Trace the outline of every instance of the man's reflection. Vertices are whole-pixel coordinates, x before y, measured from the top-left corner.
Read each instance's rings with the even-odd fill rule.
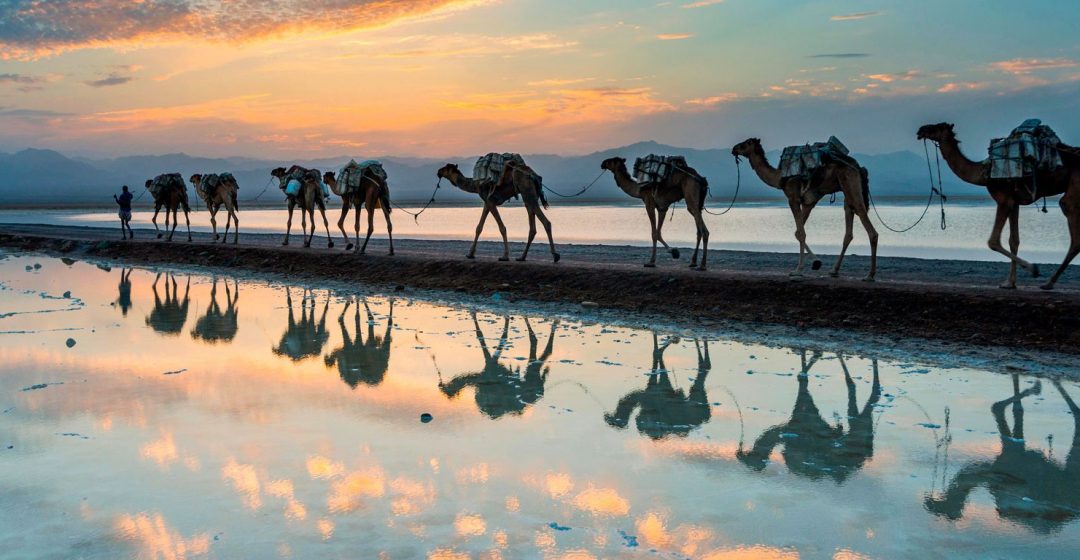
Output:
[[[155,300],[154,308],[146,319],[146,323],[155,331],[164,335],[180,335],[187,318],[190,300],[189,299],[190,277],[187,278],[182,303],[179,298],[179,292],[175,275],[171,273],[165,273],[164,290],[165,295],[163,301],[158,290],[158,283],[163,274],[158,272],[152,287]]]
[[[294,362],[320,355],[323,347],[329,339],[329,335],[326,325],[326,315],[329,304],[329,294],[317,323],[315,295],[309,290],[305,289],[301,302],[301,315],[298,322],[295,316],[290,289],[286,288],[287,304],[289,311],[287,328],[279,343],[273,350],[276,355],[285,356]]]
[[[384,335],[380,338],[376,336],[374,322],[371,310],[365,299],[363,303],[367,319],[367,340],[362,335],[360,304],[358,300],[354,309],[353,321],[356,338],[352,337],[345,319],[349,308],[355,302],[351,300],[346,303],[338,319],[342,333],[343,345],[326,356],[324,360],[327,367],[337,366],[341,379],[352,388],[356,388],[360,383],[371,386],[377,386],[383,381],[389,365],[391,346],[391,337],[393,325],[393,299],[389,304],[389,312]]]
[[[126,317],[132,305],[131,294],[132,286],[130,278],[133,271],[130,267],[121,269],[120,280],[118,286],[118,297],[115,303],[121,310],[122,316]]]
[[[1073,439],[1064,466],[1058,464],[1041,451],[1027,449],[1024,437],[1024,420],[1023,399],[1041,393],[1041,384],[1037,382],[1023,391],[1019,391],[1019,377],[1013,375],[1013,396],[992,405],[991,410],[998,427],[1002,450],[994,461],[979,461],[968,464],[957,473],[942,497],[927,496],[924,504],[931,513],[954,520],[962,518],[968,495],[977,488],[986,487],[992,496],[999,516],[1024,526],[1036,532],[1046,534],[1061,529],[1064,525],[1080,516],[1080,409],[1059,381],[1054,381],[1055,386],[1070,410],[1074,423]],[[1004,413],[1011,404],[1013,423],[1011,429]]]
[[[504,316],[503,327],[499,341],[493,353],[488,347],[474,311],[472,317],[477,338],[484,356],[484,367],[481,371],[458,376],[446,383],[440,382],[440,388],[447,397],[454,398],[466,387],[474,387],[476,403],[480,411],[491,418],[497,419],[507,414],[521,415],[528,406],[536,403],[543,397],[549,368],[546,364],[551,355],[558,322],[552,322],[546,346],[542,353],[537,357],[538,339],[528,319],[524,318],[530,342],[529,360],[523,372],[520,367],[515,371],[498,362],[507,343],[510,321],[510,316]]]
[[[222,310],[217,298],[218,279],[215,275],[213,279],[209,305],[205,315],[198,319],[191,333],[193,338],[211,343],[232,341],[238,330],[238,302],[239,294],[238,281],[234,278],[235,298],[227,280],[223,281],[226,297],[226,309]]]
[[[673,388],[664,360],[664,354],[670,345],[678,342],[679,338],[670,338],[659,346],[657,333],[653,332],[653,352],[651,369],[645,389],[632,392],[620,399],[614,412],[605,414],[605,420],[611,426],[622,429],[626,427],[635,409],[640,409],[635,420],[638,432],[653,439],[660,439],[669,435],[686,436],[693,429],[707,422],[712,415],[705,387],[706,378],[712,367],[707,340],[702,344],[695,340],[698,359],[698,371],[688,395],[681,389]]]
[[[805,350],[801,350],[802,372],[797,376],[798,393],[791,417],[785,424],[772,427],[759,436],[750,451],[737,450],[737,458],[751,469],[759,471],[764,469],[773,450],[783,443],[782,457],[788,469],[798,475],[813,479],[829,477],[839,484],[845,482],[849,476],[861,468],[873,456],[874,425],[872,416],[875,404],[880,400],[881,390],[877,360],[872,360],[873,379],[870,396],[860,411],[857,406],[856,388],[843,356],[838,355],[847,388],[847,403],[848,429],[846,433],[841,425],[832,426],[823,419],[808,389],[808,372],[821,357],[821,351],[814,350],[808,361]]]

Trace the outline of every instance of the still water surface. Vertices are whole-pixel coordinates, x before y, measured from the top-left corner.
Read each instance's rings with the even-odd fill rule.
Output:
[[[1080,456],[1076,383],[925,365],[918,356],[900,360],[844,353],[825,340],[786,347],[659,329],[598,324],[587,317],[549,317],[523,304],[511,312],[382,295],[333,292],[255,280],[103,266],[34,256],[5,256],[0,267],[0,556],[14,558],[734,558],[1073,557],[1080,546]]]
[[[985,247],[996,214],[993,205],[966,202],[947,206],[947,230],[940,228],[940,211],[936,206],[930,209],[922,223],[903,235],[886,230],[875,216],[871,218],[880,235],[879,252],[884,256],[970,260],[999,262],[1007,260]],[[556,242],[647,246],[650,242],[649,223],[642,205],[560,205],[555,203],[546,213],[551,218]],[[704,215],[711,232],[710,249],[797,253],[792,215],[786,206],[767,204],[740,204],[724,216]],[[472,239],[481,212],[478,206],[429,208],[417,222],[401,211],[393,213],[395,237],[422,239]],[[1021,256],[1042,263],[1060,263],[1069,245],[1067,221],[1052,202],[1046,215],[1031,207],[1021,210]],[[118,227],[116,212],[96,210],[0,210],[0,223],[28,223],[83,226]],[[808,243],[819,255],[834,255],[839,251],[845,229],[842,202],[830,205],[825,200],[814,212],[807,227]],[[241,233],[284,233],[287,214],[283,207],[241,210]],[[665,240],[678,246],[693,247],[696,231],[691,217],[682,205],[674,210],[664,229]],[[880,206],[881,216],[898,230],[916,223],[926,206],[889,204]],[[526,213],[520,205],[512,202],[501,210],[511,241],[524,241],[528,230]],[[856,219],[852,249],[855,254],[870,254],[866,234]],[[191,213],[193,231],[210,231],[209,216],[204,209]],[[135,211],[132,224],[136,228],[152,228],[152,212]],[[341,208],[332,207],[326,212],[334,239],[341,235],[336,226]],[[490,220],[482,239],[499,240],[497,227]],[[375,238],[385,238],[385,222],[376,215]],[[300,216],[295,217],[292,232],[300,231]],[[352,214],[348,215],[346,230],[352,235]],[[325,236],[320,217],[318,235]],[[366,221],[362,222],[362,233],[366,233]]]

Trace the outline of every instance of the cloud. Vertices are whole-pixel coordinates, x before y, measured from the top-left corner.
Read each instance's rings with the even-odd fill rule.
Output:
[[[840,15],[835,15],[830,17],[830,21],[849,21],[860,20],[881,15],[881,12],[875,11],[869,12],[862,12]]]
[[[8,0],[0,3],[0,59],[30,59],[82,48],[143,46],[163,42],[202,39],[218,42],[241,43],[308,33],[340,33],[383,26],[402,20],[463,9],[487,3],[491,0],[279,0],[272,2],[253,0]]]
[[[976,90],[985,88],[988,84],[984,82],[950,82],[945,84],[936,91],[939,93],[952,93],[956,92]]]
[[[865,58],[871,56],[869,53],[851,52],[846,53],[827,53],[808,55],[807,58],[818,59],[824,58],[837,59]]]
[[[0,73],[0,84],[7,84],[5,83],[28,85],[43,83],[46,81],[44,77],[12,73]]]
[[[910,81],[924,77],[924,75],[921,71],[915,70],[907,70],[909,71],[898,73],[881,73],[864,75],[867,78],[876,82],[891,83],[901,81]]]
[[[726,93],[720,95],[698,98],[689,99],[685,101],[686,105],[701,107],[712,107],[721,104],[738,100],[739,96],[734,93]]]
[[[386,51],[374,51],[368,50],[340,55],[336,58],[344,60],[371,57],[384,58],[415,58],[436,57],[441,58],[496,55],[505,56],[510,54],[534,51],[554,51],[574,48],[580,44],[576,41],[563,39],[548,33],[531,34],[507,36],[496,36],[453,34],[439,36],[425,35],[416,35],[401,38],[394,42],[398,49]]]
[[[95,80],[84,81],[83,84],[93,87],[105,87],[121,85],[131,82],[135,78],[132,76],[127,76],[114,73],[112,73],[103,78]]]
[[[720,4],[724,2],[724,0],[701,0],[695,2],[684,4],[681,7],[685,9],[693,9],[711,6]]]
[[[990,68],[1000,71],[1016,75],[1028,74],[1035,71],[1055,69],[1060,69],[1075,68],[1080,66],[1080,62],[1075,61],[1067,58],[1061,58],[1039,59],[1035,58],[1029,59],[1016,58],[1011,60],[994,62],[990,64]]]
[[[674,34],[660,34],[656,35],[656,38],[663,41],[676,40],[682,40],[691,38],[695,35],[692,33],[678,33]]]

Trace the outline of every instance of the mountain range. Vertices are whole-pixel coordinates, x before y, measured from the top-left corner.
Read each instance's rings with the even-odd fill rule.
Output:
[[[241,187],[239,200],[269,202],[282,197],[275,183],[271,184],[270,169],[295,163],[310,168],[335,171],[349,160],[351,156],[283,162],[246,158],[204,158],[181,153],[98,159],[68,157],[56,151],[41,149],[26,149],[15,153],[0,153],[0,200],[6,205],[78,205],[111,203],[111,195],[126,183],[137,196],[146,180],[165,172],[179,172],[186,178],[194,173],[233,172]],[[729,150],[680,148],[648,141],[580,156],[533,154],[524,157],[543,178],[546,185],[556,191],[569,194],[577,192],[600,175],[599,163],[608,157],[621,156],[630,160],[650,153],[683,155],[698,172],[709,178],[711,193],[710,206],[725,206],[735,192],[737,172],[741,172],[740,199],[757,200],[779,200],[780,192],[763,184],[745,161],[738,171]],[[925,196],[930,182],[925,158],[913,152],[902,151],[877,155],[853,154],[869,170],[872,192],[879,197]],[[431,196],[436,181],[435,172],[444,162],[458,163],[467,174],[478,156],[441,159],[386,156],[380,159],[390,178],[392,196],[398,203],[425,202]],[[593,187],[577,200],[583,202],[627,201],[627,197],[615,184],[611,177],[600,177]],[[455,189],[444,181],[436,199],[441,202],[470,201],[476,196]],[[947,169],[942,172],[947,193],[978,194],[975,190],[963,188]],[[770,152],[767,157],[775,164],[778,160],[778,152]],[[359,161],[370,158],[359,155],[351,158]],[[553,202],[560,197],[548,196]]]

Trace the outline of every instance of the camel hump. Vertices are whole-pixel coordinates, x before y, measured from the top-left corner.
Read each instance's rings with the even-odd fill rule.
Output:
[[[992,140],[989,147],[990,179],[1017,179],[1031,176],[1038,171],[1052,171],[1065,166],[1061,153],[1063,145],[1054,131],[1048,125],[1043,125],[1039,119],[1028,119],[1012,131],[1008,137]]]
[[[491,153],[479,158],[474,168],[473,179],[481,182],[490,181],[499,181],[507,167],[526,169],[527,166],[523,158],[520,154],[512,153]]]
[[[650,154],[646,156],[637,158],[634,164],[634,177],[639,182],[662,182],[668,180],[676,169],[686,169],[689,167],[684,156],[665,156],[654,154]]]
[[[858,168],[858,164],[849,154],[848,148],[835,136],[831,136],[826,142],[785,147],[781,155],[780,166],[781,178],[800,177],[808,177],[826,164],[834,162]]]

